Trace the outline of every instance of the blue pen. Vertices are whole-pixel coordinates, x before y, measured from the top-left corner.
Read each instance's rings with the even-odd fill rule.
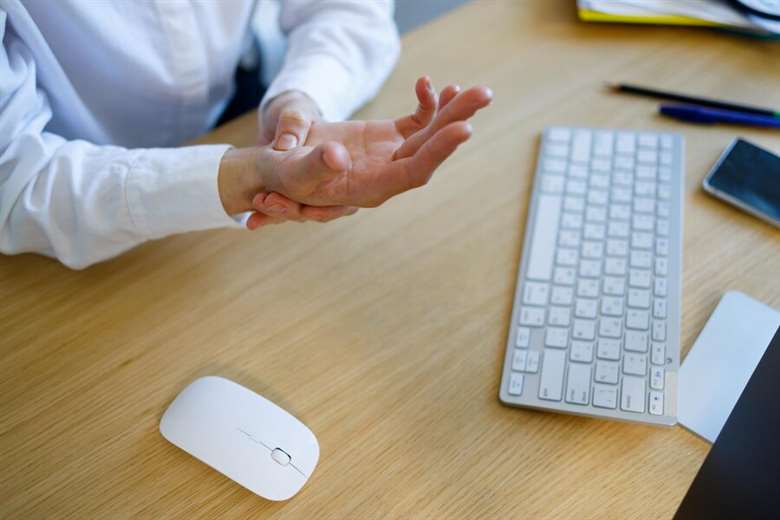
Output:
[[[710,108],[694,105],[674,105],[662,104],[660,108],[660,113],[667,116],[684,121],[707,124],[724,123],[761,127],[780,128],[780,119],[773,117],[729,110]]]

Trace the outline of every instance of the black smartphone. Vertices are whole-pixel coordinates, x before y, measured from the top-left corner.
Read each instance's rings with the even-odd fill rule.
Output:
[[[711,194],[735,206],[780,228],[780,156],[738,138],[729,146],[703,181],[703,188]]]

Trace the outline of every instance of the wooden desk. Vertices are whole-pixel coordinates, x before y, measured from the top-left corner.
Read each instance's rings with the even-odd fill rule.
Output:
[[[778,149],[778,133],[681,125],[656,117],[654,101],[610,95],[601,87],[605,80],[625,79],[780,106],[780,46],[701,30],[578,24],[571,0],[479,0],[404,38],[403,60],[375,102],[357,116],[371,118],[408,112],[412,82],[419,73],[429,72],[437,82],[486,83],[496,90],[496,103],[475,120],[475,138],[458,152],[427,187],[338,223],[277,226],[254,234],[234,230],[190,234],[145,245],[120,258],[77,273],[32,254],[0,259],[0,518],[499,518],[667,518],[674,512],[707,451],[707,445],[681,428],[662,429],[506,408],[496,397],[540,129],[549,124],[638,127],[684,132],[687,138],[683,342],[686,351],[725,289],[739,289],[780,308],[780,232],[704,195],[698,187],[704,174],[736,133]],[[255,390],[294,413],[312,428],[321,443],[321,463],[302,493],[287,503],[264,502],[166,442],[156,430],[163,410],[186,384],[205,374],[221,374]],[[204,138],[245,145],[253,141],[253,114]]]

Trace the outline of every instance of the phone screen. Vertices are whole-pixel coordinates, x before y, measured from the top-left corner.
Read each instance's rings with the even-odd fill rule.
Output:
[[[707,182],[711,188],[727,195],[756,212],[761,213],[776,223],[780,223],[780,157],[743,140],[738,139],[727,154],[709,175]]]

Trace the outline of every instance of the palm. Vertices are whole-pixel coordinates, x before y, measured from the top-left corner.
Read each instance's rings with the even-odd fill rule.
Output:
[[[394,120],[357,121],[338,123],[313,123],[304,145],[294,149],[283,159],[274,181],[267,183],[272,191],[278,192],[299,203],[312,206],[349,206],[372,207],[399,193],[425,184],[438,166],[463,142],[469,138],[471,130],[466,121],[478,110],[489,104],[492,95],[488,89],[476,87],[460,93],[454,86],[444,90],[438,103],[433,89],[422,80],[415,86],[420,106],[414,114]]]
[[[379,120],[375,121],[356,121],[340,123],[321,123],[313,125],[305,145],[313,147],[328,142],[337,142],[345,148],[350,158],[350,167],[327,178],[318,183],[310,194],[310,198],[325,205],[335,200],[341,201],[358,200],[371,201],[375,194],[384,192],[398,182],[393,177],[394,173],[404,173],[404,168],[392,168],[393,154],[401,145],[405,139],[392,120]]]

